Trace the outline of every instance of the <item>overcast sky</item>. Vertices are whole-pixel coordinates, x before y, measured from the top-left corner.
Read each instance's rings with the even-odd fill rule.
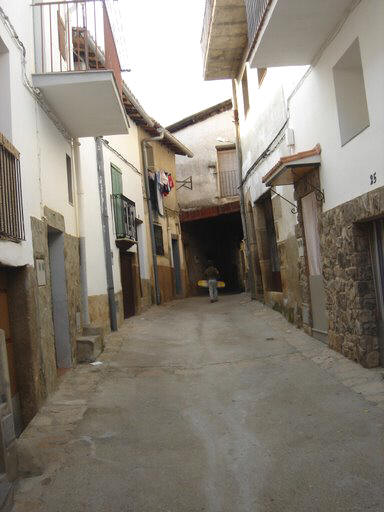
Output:
[[[118,4],[121,14],[120,27],[123,27],[125,40],[127,45],[127,54],[121,58],[121,67],[130,67],[131,73],[123,73],[123,78],[149,114],[165,126],[202,109],[231,97],[231,84],[230,80],[204,82],[202,75],[202,58],[200,46],[205,0],[119,0]]]

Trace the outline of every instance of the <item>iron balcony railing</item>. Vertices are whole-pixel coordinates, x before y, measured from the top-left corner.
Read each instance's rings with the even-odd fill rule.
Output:
[[[136,218],[136,214],[135,203],[123,195],[121,194],[112,194],[112,208],[114,217],[115,233],[117,239],[129,239],[133,241],[137,241]]]
[[[21,182],[20,167],[20,154],[8,140],[0,133],[0,238],[18,242],[25,240],[25,236],[23,210]]]
[[[248,37],[249,45],[253,45],[260,29],[267,11],[271,3],[271,0],[245,0],[246,11],[247,15],[248,33]]]
[[[239,193],[239,178],[237,170],[232,170],[230,171],[220,171],[219,175],[220,177],[220,193],[221,197],[228,197],[237,196]]]
[[[35,32],[36,48],[36,73],[86,71],[102,69],[112,70],[121,94],[122,83],[120,63],[105,0],[58,0],[34,3],[36,26]]]

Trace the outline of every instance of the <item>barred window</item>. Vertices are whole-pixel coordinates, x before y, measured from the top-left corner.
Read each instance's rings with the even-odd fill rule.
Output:
[[[21,184],[20,167],[20,155],[16,148],[0,133],[0,238],[6,239],[17,242],[25,239]]]
[[[164,255],[163,233],[162,226],[158,225],[154,225],[155,244],[156,252],[157,255]]]

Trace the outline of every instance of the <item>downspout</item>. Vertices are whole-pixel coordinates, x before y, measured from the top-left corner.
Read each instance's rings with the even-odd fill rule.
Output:
[[[105,181],[104,169],[103,146],[102,137],[95,137],[97,167],[99,195],[100,200],[102,229],[104,246],[105,261],[108,297],[110,320],[110,326],[112,331],[117,331],[117,319],[116,304],[114,288],[112,263],[110,239],[109,226]]]
[[[239,122],[238,105],[235,79],[232,79],[233,104],[235,129],[236,135],[236,147],[238,162],[239,186],[240,209],[244,239],[245,243],[246,255],[249,267],[249,276],[251,299],[254,300],[257,298],[256,289],[256,284],[252,262],[248,227],[246,217],[244,194],[242,174],[242,164],[243,164]]]
[[[78,139],[73,139],[73,151],[75,163],[76,175],[77,202],[78,222],[79,249],[80,257],[80,271],[81,289],[82,311],[82,315],[83,325],[89,325],[90,322],[89,318],[88,295],[87,270],[86,265],[86,255],[85,236],[84,229],[85,225],[84,216],[85,207],[84,200],[84,179],[83,181],[79,146],[80,148],[80,143]]]
[[[150,198],[150,194],[148,172],[148,167],[147,146],[149,142],[154,141],[158,141],[163,139],[165,135],[164,129],[159,136],[151,137],[153,138],[144,139],[141,141],[143,158],[144,176],[145,188],[147,201],[147,205],[149,217],[150,231],[151,243],[152,257],[154,276],[155,287],[156,303],[158,306],[161,302],[161,298],[158,274],[157,259],[155,243],[155,239],[152,207]]]

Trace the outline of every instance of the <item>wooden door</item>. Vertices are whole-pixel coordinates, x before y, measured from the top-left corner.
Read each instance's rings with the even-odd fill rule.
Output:
[[[11,396],[12,398],[18,393],[15,366],[13,344],[10,329],[9,313],[8,308],[7,281],[7,277],[4,272],[0,272],[0,328],[4,331],[5,335],[7,354],[10,385]]]
[[[324,284],[322,272],[322,268],[320,246],[320,240],[318,227],[317,201],[314,191],[301,199],[307,257],[308,262],[310,294],[311,298],[312,322],[312,336],[321,341],[327,341],[328,329],[328,321],[326,309],[326,301]]]
[[[123,297],[124,318],[128,318],[135,315],[135,287],[134,272],[133,265],[134,253],[129,253],[125,251],[120,251],[120,257],[121,277]]]
[[[174,266],[175,284],[175,289],[176,295],[181,295],[182,293],[181,267],[180,259],[179,244],[179,240],[177,239],[172,238],[172,244],[173,262]]]

